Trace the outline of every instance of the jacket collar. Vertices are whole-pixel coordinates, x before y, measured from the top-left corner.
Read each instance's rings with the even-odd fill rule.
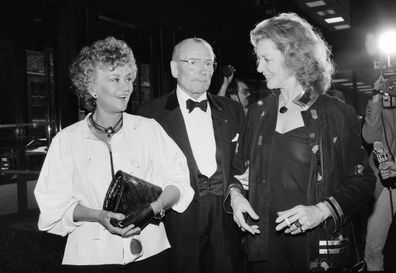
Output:
[[[177,100],[176,90],[174,89],[168,96],[167,101],[165,107],[168,110],[172,111],[178,107],[179,107],[178,98]]]
[[[292,102],[302,107],[302,110],[305,111],[309,109],[317,100],[319,96],[319,94],[311,87],[310,87],[302,94],[296,97],[292,100]],[[275,89],[270,91],[278,98],[280,94],[280,90],[279,89]]]

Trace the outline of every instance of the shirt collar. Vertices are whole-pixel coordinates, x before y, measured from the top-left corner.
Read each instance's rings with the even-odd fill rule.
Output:
[[[205,92],[196,100],[197,99],[193,99],[190,95],[188,95],[178,84],[176,90],[177,97],[179,104],[180,108],[184,110],[182,111],[187,111],[186,106],[186,101],[189,99],[199,102],[203,100],[207,99],[207,93]]]
[[[180,97],[179,104],[181,100],[185,105],[185,102],[189,99],[199,102],[203,100],[207,99],[207,93],[205,92],[197,99],[192,98],[191,96],[178,85],[177,86],[176,90],[177,96],[179,99]]]

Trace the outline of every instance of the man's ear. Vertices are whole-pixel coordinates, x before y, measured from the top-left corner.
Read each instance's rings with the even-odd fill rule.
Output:
[[[172,60],[170,62],[171,72],[172,76],[176,79],[178,78],[178,65],[176,61]]]

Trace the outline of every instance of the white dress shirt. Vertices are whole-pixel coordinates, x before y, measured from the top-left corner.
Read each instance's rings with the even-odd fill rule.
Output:
[[[40,230],[68,237],[62,264],[85,265],[112,264],[127,264],[138,258],[130,253],[130,244],[131,238],[125,238],[112,234],[100,224],[96,222],[73,222],[73,215],[74,207],[79,203],[90,208],[101,210],[106,192],[112,178],[109,153],[106,144],[96,138],[89,128],[87,116],[84,120],[78,122],[62,130],[54,137],[43,165],[35,190],[35,195],[41,212],[38,225]],[[173,210],[181,213],[187,208],[193,198],[194,192],[190,186],[188,168],[185,156],[156,121],[123,113],[123,126],[120,131],[113,135],[111,142],[115,172],[121,170],[146,180],[163,188],[168,185],[175,185],[180,191],[180,200],[173,206]],[[136,236],[143,243],[143,255],[137,259],[142,260],[158,253],[170,247],[162,221],[159,226],[150,224],[144,228],[140,234]]]
[[[207,111],[205,112],[198,108],[195,108],[190,114],[186,106],[186,101],[189,99],[199,102],[208,98],[206,92],[197,100],[192,99],[181,87],[177,86],[176,93],[177,91],[177,97],[186,127],[189,140],[193,154],[200,172],[208,177],[214,174],[217,168],[216,157],[216,145],[210,106],[208,101]]]

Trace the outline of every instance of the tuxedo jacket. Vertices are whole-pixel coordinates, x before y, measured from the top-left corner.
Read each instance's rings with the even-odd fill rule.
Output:
[[[166,216],[164,221],[166,230],[171,246],[173,272],[197,272],[199,261],[199,251],[198,216],[199,202],[198,179],[199,170],[193,155],[184,121],[180,107],[187,107],[184,105],[180,106],[178,100],[175,89],[171,93],[142,105],[138,110],[138,114],[150,118],[154,118],[181,149],[187,159],[190,175],[190,183],[195,192],[194,199],[186,211],[180,214],[171,210]],[[242,125],[244,114],[242,106],[238,103],[228,98],[213,95],[208,92],[207,97],[211,112],[216,144],[217,149],[221,149],[221,168],[223,176],[223,192],[226,193],[230,182],[230,167],[236,147],[237,141]],[[239,252],[240,244],[238,231],[232,219],[232,215],[228,215],[226,218],[225,228],[224,232],[228,232],[233,241],[230,244],[232,255],[235,261],[243,259],[234,256]],[[234,265],[238,267],[241,265]]]

